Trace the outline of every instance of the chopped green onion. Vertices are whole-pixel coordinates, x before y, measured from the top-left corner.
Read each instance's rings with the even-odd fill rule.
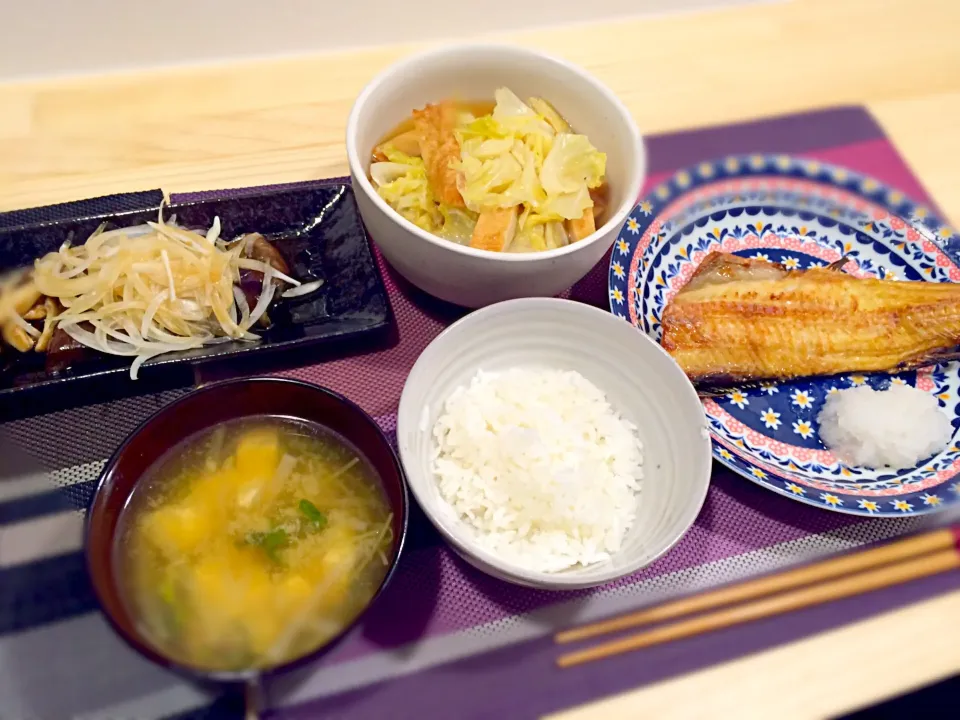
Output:
[[[300,511],[313,525],[315,529],[319,530],[324,528],[327,523],[327,518],[313,503],[306,499],[301,499],[298,506]]]
[[[246,543],[261,547],[271,560],[278,563],[281,562],[276,552],[288,544],[288,537],[286,531],[282,528],[277,528],[266,533],[258,532],[249,533],[246,537]]]

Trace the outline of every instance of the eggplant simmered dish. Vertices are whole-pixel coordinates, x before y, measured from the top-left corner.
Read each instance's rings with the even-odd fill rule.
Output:
[[[33,266],[10,273],[0,282],[0,330],[4,352],[47,353],[47,372],[56,372],[72,365],[91,351],[132,358],[131,375],[135,380],[141,363],[155,356],[234,340],[255,341],[261,339],[251,329],[268,325],[268,310],[275,298],[299,295],[314,289],[320,282],[302,283],[290,276],[289,266],[279,251],[263,235],[252,233],[230,240],[221,239],[219,218],[203,233],[163,220],[162,213],[157,222],[110,230],[102,226],[81,245],[66,244],[37,260]]]

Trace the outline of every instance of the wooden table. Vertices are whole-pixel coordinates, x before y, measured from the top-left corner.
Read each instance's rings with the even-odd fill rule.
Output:
[[[960,48],[960,3],[943,0],[795,0],[785,3],[531,32],[501,38],[561,55],[588,68],[622,97],[644,132],[654,133],[843,103],[862,103],[870,109],[953,223],[960,224]],[[116,192],[159,187],[171,192],[284,182],[347,174],[343,131],[352,100],[373,74],[414,48],[401,46],[327,55],[0,86],[0,211]],[[954,593],[874,619],[564,714],[566,718],[736,716],[821,716],[840,712],[942,677],[960,668],[960,648],[946,629],[960,614],[960,593]],[[843,668],[844,682],[833,682],[837,667]]]

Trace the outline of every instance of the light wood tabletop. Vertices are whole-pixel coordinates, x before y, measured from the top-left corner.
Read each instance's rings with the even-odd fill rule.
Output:
[[[643,133],[653,133],[842,103],[866,103],[954,223],[960,221],[960,178],[952,160],[960,155],[960,134],[955,132],[960,102],[960,49],[954,33],[960,22],[960,4],[938,0],[797,0],[697,13],[536,31],[498,38],[556,53],[587,68],[613,89],[631,109]],[[0,86],[0,210],[160,186],[171,192],[283,182],[347,174],[343,133],[351,102],[373,74],[414,48],[400,46],[355,52]]]
[[[631,109],[643,133],[655,133],[839,104],[863,104],[869,108],[953,224],[960,224],[960,43],[960,3],[947,0],[795,0],[698,13],[541,30],[494,38],[543,49],[584,66],[612,88]],[[81,78],[39,81],[0,86],[0,211],[111,193],[159,187],[174,192],[296,181],[347,174],[343,133],[352,99],[377,71],[415,48],[400,46],[340,53]],[[571,711],[571,718],[724,716],[767,717],[794,707],[796,716],[815,717],[836,713],[941,677],[960,668],[957,646],[945,641],[943,626],[960,613],[960,591],[950,595],[759,655],[647,688],[598,706]],[[844,668],[844,682],[833,683],[838,663]]]

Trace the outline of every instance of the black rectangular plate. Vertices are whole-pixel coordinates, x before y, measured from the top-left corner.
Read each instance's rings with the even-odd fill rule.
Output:
[[[187,227],[207,229],[219,215],[222,237],[230,239],[247,232],[261,232],[282,252],[295,278],[302,281],[321,279],[325,282],[319,290],[303,297],[283,300],[270,314],[273,323],[258,343],[236,342],[159,356],[143,364],[136,381],[129,379],[130,358],[100,355],[56,376],[45,373],[43,353],[19,354],[7,348],[0,369],[0,418],[9,419],[107,399],[190,385],[197,381],[199,365],[204,375],[221,376],[258,368],[262,357],[284,351],[304,362],[316,362],[321,356],[292,351],[322,346],[334,353],[367,347],[367,343],[387,336],[393,321],[387,295],[349,185],[337,183],[312,188],[263,191],[234,198],[186,202],[165,206],[164,215]],[[109,228],[132,226],[157,218],[158,206],[15,224],[0,231],[0,270],[26,266],[46,253],[57,250],[68,237],[75,242],[85,239],[105,221]]]

